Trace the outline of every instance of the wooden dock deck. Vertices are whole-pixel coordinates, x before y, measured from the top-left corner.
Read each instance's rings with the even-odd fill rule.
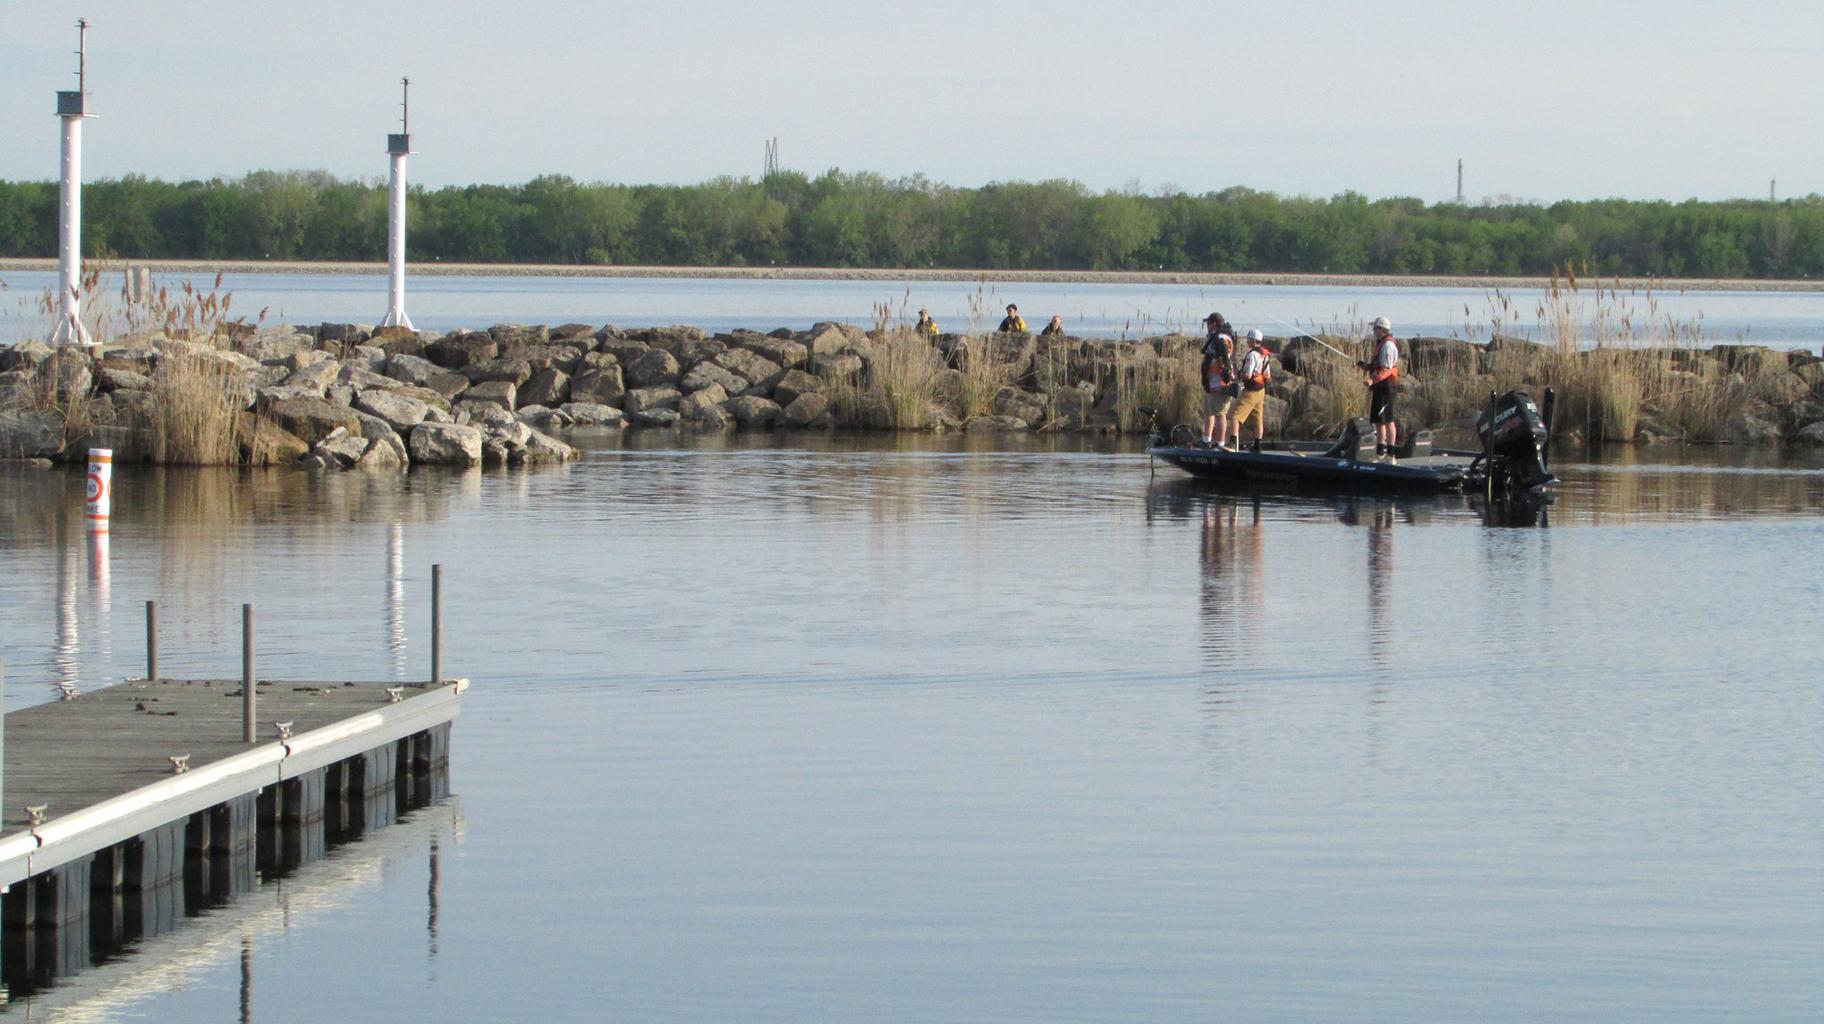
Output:
[[[448,794],[449,736],[467,681],[379,683],[263,681],[257,685],[256,739],[243,743],[243,694],[240,680],[138,680],[5,714],[3,800],[0,806],[0,887],[4,887],[4,978],[13,989],[84,969],[128,941],[175,928],[187,906],[219,901],[254,888],[259,877],[317,859],[329,844],[355,836]]]

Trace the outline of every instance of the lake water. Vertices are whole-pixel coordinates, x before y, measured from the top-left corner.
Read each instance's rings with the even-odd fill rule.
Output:
[[[1495,293],[1479,288],[1260,286],[1223,287],[1133,284],[830,281],[673,278],[489,277],[409,277],[406,310],[419,329],[481,328],[498,322],[641,325],[688,323],[710,330],[804,328],[825,320],[872,325],[881,306],[910,321],[926,306],[946,331],[988,330],[999,324],[1005,304],[1016,302],[1035,331],[1054,314],[1062,315],[1071,334],[1093,337],[1136,337],[1178,330],[1197,332],[1206,313],[1220,310],[1238,327],[1281,336],[1309,330],[1367,334],[1363,324],[1377,316],[1389,316],[1402,336],[1454,336],[1486,340],[1497,318],[1504,334],[1551,338],[1539,315],[1540,292],[1512,292],[1504,309]],[[1650,326],[1670,320],[1702,331],[1704,343],[1743,342],[1785,348],[1824,348],[1824,293],[1697,291],[1623,294],[1611,300],[1586,299],[1580,308],[1586,337],[1614,337],[1626,315],[1636,337],[1661,338]],[[386,310],[386,278],[372,275],[228,274],[221,285],[237,315],[307,325],[328,322],[375,323]],[[0,342],[40,336],[49,322],[35,312],[35,301],[55,283],[52,273],[0,274]],[[214,287],[214,275],[170,275],[158,280],[173,291],[186,281],[206,292]],[[99,310],[114,305],[121,281],[116,277],[94,304]]]
[[[159,600],[165,674],[233,675],[241,601],[259,607],[261,671],[275,678],[412,678],[428,673],[428,569],[445,564],[446,667],[474,681],[453,737],[453,799],[7,1010],[70,1020],[981,1021],[1816,1021],[1824,1009],[1824,656],[1824,467],[1771,454],[1675,453],[1560,460],[1563,493],[1541,527],[1489,527],[1474,501],[1292,498],[1211,493],[1121,444],[1088,439],[826,438],[739,436],[688,443],[662,433],[579,435],[587,460],[537,472],[371,476],[118,467],[112,539],[99,551],[80,527],[80,474],[0,465],[0,639],[11,709],[141,672],[143,601]]]

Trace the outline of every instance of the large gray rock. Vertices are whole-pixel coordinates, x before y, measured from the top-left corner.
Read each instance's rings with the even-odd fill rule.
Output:
[[[1824,421],[1818,421],[1804,426],[1795,433],[1792,440],[1795,445],[1807,447],[1824,447]]]
[[[489,329],[489,334],[503,352],[534,345],[546,344],[550,336],[548,328],[544,325],[503,324],[492,325]]]
[[[1724,426],[1722,439],[1733,443],[1750,444],[1778,443],[1781,438],[1779,428],[1775,424],[1749,413],[1738,413],[1727,420]]]
[[[38,341],[26,341],[7,348],[0,348],[0,372],[22,369],[28,370],[36,368],[51,357],[54,351],[49,345]]]
[[[29,410],[0,411],[0,458],[51,458],[61,453],[65,445],[63,416],[53,411]]]
[[[517,351],[515,356],[526,360],[535,372],[553,367],[567,373],[573,373],[582,358],[592,352],[593,338],[586,344],[580,341],[564,342],[554,341],[548,344],[528,347]]]
[[[771,398],[783,408],[790,406],[800,395],[822,392],[824,385],[824,380],[795,368],[785,372],[774,385]]]
[[[598,351],[613,356],[624,365],[651,347],[642,340],[624,337],[606,337],[601,343]]]
[[[347,406],[338,405],[321,398],[299,397],[265,403],[264,413],[281,427],[308,443],[313,445],[340,428],[352,433],[359,433],[359,421]]]
[[[1047,417],[1047,410],[1042,397],[1012,388],[1004,388],[995,395],[992,405],[994,415],[1019,419],[1029,427],[1036,427],[1044,423]]]
[[[376,390],[363,391],[355,401],[354,408],[383,420],[394,430],[405,433],[425,420],[429,407],[424,401],[399,393]]]
[[[829,425],[831,421],[829,410],[829,399],[821,393],[813,392],[804,392],[782,410],[782,419],[788,425],[800,428],[819,427]]]
[[[529,379],[534,371],[530,362],[515,355],[509,355],[479,363],[471,363],[462,369],[463,374],[473,383],[504,381],[517,386]]]
[[[572,424],[581,426],[596,425],[620,425],[624,418],[621,409],[593,403],[570,402],[562,406],[558,411],[568,418]]]
[[[813,374],[826,380],[852,377],[861,373],[865,364],[860,356],[851,352],[838,352],[831,354],[819,354],[811,358],[807,365]]]
[[[677,385],[679,378],[680,366],[676,357],[669,351],[662,349],[652,349],[639,355],[626,365],[625,378],[628,384],[635,388],[645,388],[663,385]]]
[[[412,462],[420,464],[438,464],[472,466],[481,464],[483,433],[479,427],[460,424],[421,423],[410,431],[408,446]]]
[[[627,390],[623,382],[622,366],[611,365],[603,368],[582,371],[571,380],[570,396],[572,401],[620,407]]]
[[[296,330],[286,325],[277,325],[270,328],[259,329],[238,344],[240,351],[255,362],[284,359],[304,350],[315,350],[317,342],[311,334]]]
[[[445,369],[460,370],[472,364],[485,362],[499,356],[499,346],[493,337],[485,333],[465,332],[452,334],[437,340],[425,348],[425,356],[432,362]]]
[[[747,395],[728,400],[723,406],[743,427],[765,427],[773,425],[780,417],[782,410],[777,404],[767,399],[752,395]]]
[[[390,432],[371,439],[370,446],[357,463],[357,468],[368,470],[398,471],[409,466],[409,453],[402,439],[397,434]]]
[[[520,406],[537,405],[556,408],[568,400],[570,391],[570,378],[566,373],[554,366],[536,372],[518,389],[517,400]]]
[[[408,354],[396,354],[388,357],[383,371],[386,376],[414,386],[427,386],[430,379],[434,376],[450,372],[426,359]]]
[[[592,369],[604,369],[608,367],[620,365],[620,360],[613,353],[605,352],[587,352],[580,358],[575,368],[565,370],[574,376],[584,371]]]
[[[676,407],[684,420],[695,420],[701,418],[705,410],[717,407],[729,397],[726,391],[718,385],[711,386],[692,392],[681,399]]]
[[[624,409],[628,415],[658,409],[676,409],[681,397],[676,388],[664,387],[649,388],[629,390],[624,397]]]
[[[372,442],[368,439],[345,432],[341,432],[320,441],[313,449],[313,454],[326,454],[332,457],[338,468],[351,468],[365,455]]]
[[[151,389],[153,381],[149,375],[128,370],[102,367],[96,371],[97,385],[104,393],[123,390],[142,391]]]
[[[738,335],[736,344],[759,355],[783,368],[794,368],[804,365],[808,355],[807,347],[793,340],[775,338],[765,335]]]
[[[719,431],[729,429],[735,425],[734,417],[720,405],[708,407],[698,412],[691,418],[685,421],[691,428],[706,431]]]
[[[665,408],[655,408],[628,413],[628,421],[631,425],[651,427],[663,427],[676,426],[680,420],[680,415],[675,409]]]
[[[369,345],[352,346],[345,361],[346,365],[358,365],[376,374],[384,374],[390,356],[384,349]]]
[[[677,351],[689,342],[702,340],[707,335],[701,328],[689,325],[670,326],[646,328],[634,333],[645,340],[651,347]]]
[[[762,397],[770,393],[771,388],[782,372],[779,365],[747,349],[731,349],[715,359],[713,363],[749,381],[746,393]]]
[[[550,328],[549,335],[553,342],[564,340],[574,340],[587,342],[592,348],[596,341],[595,334],[596,329],[592,325],[577,323],[569,323]]]
[[[570,461],[580,457],[578,450],[539,431],[533,429],[524,444],[526,462],[533,464]]]
[[[479,383],[459,395],[462,404],[486,403],[495,405],[505,410],[511,410],[516,407],[517,389],[513,382],[502,380]]]
[[[807,333],[804,345],[811,357],[833,355],[848,350],[851,346],[851,341],[848,335],[833,325],[829,325],[813,333]]]
[[[369,340],[373,332],[372,326],[348,323],[324,323],[319,326],[318,337],[325,343],[338,343],[351,347],[362,344]]]
[[[313,391],[318,397],[323,397],[331,386],[336,383],[342,366],[338,361],[325,357],[325,358],[304,364],[295,369],[285,377],[280,386],[295,390]]]
[[[721,338],[706,338],[697,340],[688,341],[679,346],[676,355],[681,365],[688,367],[714,358],[727,350],[728,346]]]
[[[696,392],[712,386],[720,387],[725,393],[732,395],[744,392],[750,385],[750,381],[713,362],[704,362],[694,367],[682,377],[681,389],[687,392]]]

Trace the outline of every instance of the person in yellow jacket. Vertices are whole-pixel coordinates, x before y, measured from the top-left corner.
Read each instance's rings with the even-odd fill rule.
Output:
[[[920,335],[931,338],[936,338],[940,332],[934,320],[927,309],[920,309],[918,315],[918,320],[914,330]]]
[[[1023,333],[1029,331],[1026,323],[1019,313],[1016,304],[1009,304],[1006,308],[1007,315],[996,330],[1003,333]]]

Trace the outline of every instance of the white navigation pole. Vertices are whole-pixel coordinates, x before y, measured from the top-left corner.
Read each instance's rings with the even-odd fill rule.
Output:
[[[409,78],[402,78],[402,132],[388,135],[388,150],[391,166],[389,194],[389,229],[388,252],[389,274],[389,308],[380,326],[413,328],[404,308],[406,235],[406,163],[410,151],[409,118]]]
[[[57,91],[58,111],[62,124],[62,169],[60,190],[59,267],[58,284],[60,295],[58,315],[50,337],[52,345],[91,345],[94,341],[80,320],[81,132],[83,119],[92,115],[86,110],[86,18],[77,22],[79,30],[78,69],[79,88],[75,91]]]

